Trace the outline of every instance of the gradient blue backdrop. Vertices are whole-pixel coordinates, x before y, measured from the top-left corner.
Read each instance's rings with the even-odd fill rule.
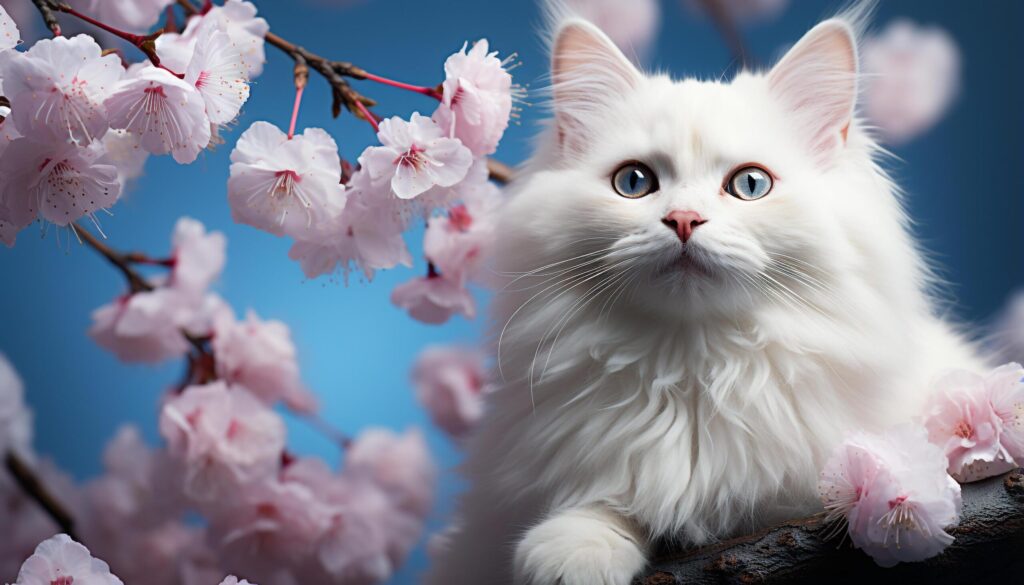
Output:
[[[286,127],[292,99],[290,60],[268,46],[269,62],[227,143],[186,168],[165,157],[150,159],[145,176],[102,223],[114,247],[163,253],[176,218],[186,214],[229,236],[229,262],[218,289],[240,312],[252,307],[262,316],[288,322],[300,352],[304,378],[319,395],[329,422],[351,433],[369,425],[424,427],[444,473],[432,528],[441,525],[459,485],[450,471],[459,453],[429,422],[415,403],[408,381],[408,368],[421,347],[438,342],[474,342],[483,324],[457,319],[443,327],[421,326],[390,305],[387,294],[395,285],[424,269],[386,271],[371,283],[355,282],[348,287],[324,280],[306,281],[295,263],[287,258],[288,241],[231,222],[225,195],[229,152],[241,129],[260,119]],[[956,315],[982,323],[1024,279],[1020,172],[1024,161],[1019,24],[1024,18],[1019,1],[941,2],[882,1],[876,23],[877,27],[900,15],[949,29],[963,51],[964,89],[946,118],[935,129],[895,152],[902,160],[892,166],[905,189],[922,240],[946,269]],[[156,367],[122,365],[86,338],[90,311],[123,291],[121,277],[95,254],[52,229],[42,238],[34,228],[23,233],[15,250],[0,249],[0,346],[24,376],[36,418],[36,446],[81,480],[100,471],[99,453],[118,425],[133,421],[155,442],[157,405],[161,392],[181,375],[180,363]],[[442,60],[466,41],[486,36],[501,54],[517,51],[524,65],[514,72],[519,83],[542,87],[547,62],[535,32],[540,17],[534,2],[462,0],[439,2],[376,0],[357,2],[254,0],[275,31],[313,50],[394,78],[431,86],[440,80]],[[679,75],[718,76],[732,59],[713,28],[678,2],[664,2],[664,21],[651,64]],[[742,29],[759,60],[768,61],[836,6],[832,1],[795,0],[779,18]],[[349,118],[330,119],[327,87],[314,76],[300,116],[300,125],[325,127],[335,136],[344,157],[352,160],[373,137],[367,125]],[[380,100],[379,113],[407,116],[414,110],[431,111],[431,100],[394,89],[363,84],[363,89]],[[524,159],[541,110],[528,107],[502,143],[499,158],[514,163]],[[337,461],[337,449],[300,422],[291,421],[289,448]],[[427,562],[421,546],[394,583],[410,583]],[[416,256],[419,252],[418,233],[409,238]],[[5,6],[30,0],[2,0]]]

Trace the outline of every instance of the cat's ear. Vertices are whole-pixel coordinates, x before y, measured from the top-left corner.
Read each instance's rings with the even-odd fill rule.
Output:
[[[579,148],[585,143],[587,131],[601,121],[600,116],[615,102],[638,86],[643,76],[611,40],[597,27],[583,19],[569,19],[562,23],[555,34],[552,45],[552,86],[555,116],[560,142],[566,147],[572,149]]]
[[[822,22],[807,33],[782,59],[771,71],[768,76],[770,91],[792,115],[806,135],[812,152],[822,161],[828,161],[835,152],[844,146],[855,109],[857,96],[858,59],[854,31],[845,20],[833,19]]]

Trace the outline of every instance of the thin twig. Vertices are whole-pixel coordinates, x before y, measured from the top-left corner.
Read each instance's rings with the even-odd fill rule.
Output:
[[[36,7],[43,19],[47,27],[52,33],[55,36],[61,36],[62,34],[61,28],[48,0],[32,0],[32,2]]]
[[[73,517],[60,501],[49,491],[30,465],[11,449],[5,455],[5,466],[21,489],[43,509],[57,525],[61,531],[76,541],[80,542],[75,533]]]
[[[750,54],[734,20],[728,8],[722,0],[698,0],[711,18],[719,32],[732,52],[735,62],[739,64],[741,68],[747,68],[752,64]]]
[[[152,291],[155,287],[145,280],[131,265],[130,259],[133,255],[115,251],[97,238],[76,222],[72,227],[79,238],[102,255],[123,274],[128,282],[132,293]]]

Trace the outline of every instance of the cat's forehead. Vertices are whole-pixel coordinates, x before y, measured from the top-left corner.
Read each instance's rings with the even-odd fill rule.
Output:
[[[757,155],[761,152],[786,147],[788,133],[775,104],[768,96],[766,82],[762,76],[744,74],[731,81],[673,80],[666,76],[649,76],[632,95],[623,96],[623,106],[615,120],[608,122],[611,132],[605,154],[614,156],[614,151],[635,152],[637,156],[646,151],[692,162],[709,162],[703,159],[725,159]]]

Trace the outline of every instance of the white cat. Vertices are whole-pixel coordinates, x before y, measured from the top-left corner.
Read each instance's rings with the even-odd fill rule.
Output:
[[[934,374],[947,367],[981,367],[973,348],[939,317],[927,290],[933,282],[908,229],[897,189],[876,162],[882,152],[855,116],[858,69],[855,16],[846,15],[817,25],[767,73],[742,73],[730,82],[683,80],[641,74],[596,27],[568,17],[556,25],[552,43],[553,121],[502,210],[496,269],[508,277],[493,302],[496,327],[493,349],[499,365],[486,419],[470,444],[464,471],[470,483],[449,548],[436,559],[428,582],[437,585],[525,583],[544,585],[626,585],[645,565],[653,538],[677,538],[681,544],[698,544],[817,510],[816,482],[824,457],[852,429],[879,429],[914,415]]]

